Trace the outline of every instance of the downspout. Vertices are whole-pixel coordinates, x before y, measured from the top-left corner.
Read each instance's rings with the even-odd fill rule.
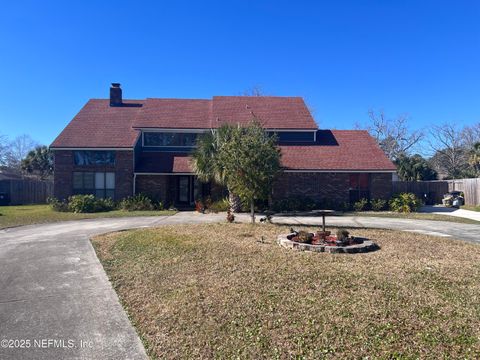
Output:
[[[135,196],[136,188],[136,179],[137,173],[134,172],[133,183],[133,196]]]

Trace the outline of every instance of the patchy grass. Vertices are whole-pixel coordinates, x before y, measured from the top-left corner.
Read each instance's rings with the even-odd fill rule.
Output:
[[[467,205],[463,205],[462,207],[461,205],[461,209],[474,211],[479,212],[480,212],[480,206]]]
[[[117,210],[115,211],[83,214],[79,214],[66,212],[56,212],[51,209],[49,205],[23,205],[19,206],[0,206],[0,228],[41,223],[53,222],[69,220],[87,219],[94,218],[120,217],[133,216],[149,216],[172,215],[176,212],[173,211],[136,211],[130,212]]]
[[[347,212],[343,213],[343,216],[352,216],[375,217],[400,218],[407,219],[427,220],[442,221],[461,223],[472,224],[480,224],[480,222],[475,220],[453,216],[436,214],[416,212],[412,213],[400,213],[388,211],[375,212],[373,211],[366,211],[364,212]]]
[[[359,229],[352,230],[353,235],[370,237],[381,246],[381,250],[371,253],[353,255],[298,252],[281,248],[274,242],[277,235],[288,231],[288,227],[272,225],[226,224],[210,224],[187,226],[172,226],[108,234],[94,238],[92,242],[103,265],[126,310],[145,344],[150,356],[157,358],[361,358],[480,358],[480,246],[467,243],[422,235],[390,231]]]

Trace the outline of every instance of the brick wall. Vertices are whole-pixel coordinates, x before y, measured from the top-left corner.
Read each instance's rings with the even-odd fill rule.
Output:
[[[116,151],[115,165],[87,166],[74,166],[73,151],[67,150],[54,150],[54,196],[60,199],[65,199],[73,194],[73,171],[90,171],[115,172],[115,199],[120,199],[132,195],[133,191],[133,151]]]
[[[166,175],[137,175],[136,180],[136,194],[141,193],[145,194],[154,200],[161,201],[165,203],[172,203],[175,196],[174,177]]]
[[[305,197],[309,197],[317,201],[321,201],[325,199],[330,199],[331,201],[341,203],[349,201],[349,174],[345,173],[282,173],[275,183],[273,189],[272,199],[276,200],[284,198],[300,196]]]
[[[349,202],[350,173],[282,173],[274,185],[272,200],[298,196],[309,197],[317,201],[321,201],[327,199],[336,203]],[[382,198],[387,199],[391,196],[392,182],[392,175],[389,173],[370,173],[370,192],[371,198]]]

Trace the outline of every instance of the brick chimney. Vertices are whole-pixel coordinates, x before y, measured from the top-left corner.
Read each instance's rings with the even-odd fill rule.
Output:
[[[110,89],[110,106],[121,106],[122,104],[122,90],[120,86],[120,83],[112,83]]]

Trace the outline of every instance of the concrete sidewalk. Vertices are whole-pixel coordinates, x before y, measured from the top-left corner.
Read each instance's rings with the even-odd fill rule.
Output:
[[[420,210],[420,212],[436,214],[452,216],[465,218],[473,220],[480,221],[480,212],[462,209],[453,208],[449,208],[442,206],[423,206]]]

